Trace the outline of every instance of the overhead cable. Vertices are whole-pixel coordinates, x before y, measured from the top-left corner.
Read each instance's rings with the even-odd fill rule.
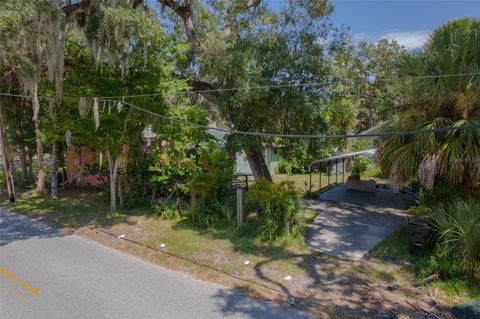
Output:
[[[132,108],[162,119],[173,122],[208,130],[218,131],[233,135],[253,136],[260,137],[288,138],[291,139],[333,139],[356,138],[386,137],[397,136],[405,136],[419,134],[434,133],[445,132],[454,130],[475,129],[480,129],[480,124],[465,125],[459,126],[452,126],[420,130],[403,131],[379,133],[355,134],[331,135],[315,135],[293,134],[285,134],[273,133],[257,132],[234,130],[203,125],[176,118],[171,117],[156,113],[128,102],[124,101],[124,104],[129,106]]]
[[[227,92],[240,91],[259,90],[273,88],[305,87],[311,86],[314,87],[318,87],[336,84],[343,84],[348,83],[353,84],[367,81],[367,79],[361,79],[359,80],[336,80],[320,82],[293,83],[287,84],[279,84],[265,85],[246,87],[224,88],[200,90],[185,90],[172,92],[175,94],[193,94],[204,93]],[[457,77],[480,76],[480,72],[473,72],[469,73],[459,73],[418,76],[409,76],[386,79],[382,79],[379,81],[389,82],[409,80],[415,80],[430,79],[448,77]],[[152,97],[165,95],[163,93],[148,93],[144,94],[119,95],[107,96],[96,96],[97,98],[104,99],[113,98],[111,99],[124,98]],[[0,93],[0,95],[5,96],[20,97],[29,98],[28,95],[19,95],[7,93]],[[73,99],[84,97],[85,96],[69,96],[67,95],[62,98]],[[42,99],[51,99],[51,98],[43,96]]]

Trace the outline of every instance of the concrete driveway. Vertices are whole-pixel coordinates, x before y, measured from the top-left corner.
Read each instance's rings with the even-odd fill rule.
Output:
[[[374,193],[368,193],[351,190],[347,190],[343,183],[320,195],[319,199],[305,201],[305,206],[317,213],[313,222],[309,224],[305,236],[307,245],[314,249],[332,256],[353,260],[359,260],[395,229],[406,222],[404,209],[413,198],[409,195],[399,194],[394,194],[391,190],[379,189]]]
[[[104,246],[96,242],[74,235],[67,235],[56,229],[17,214],[0,210],[0,318],[5,319],[80,319],[89,318],[93,319],[176,318],[307,318],[314,317],[292,308],[285,308],[270,302],[250,298],[238,291],[198,280],[186,274],[166,269]]]

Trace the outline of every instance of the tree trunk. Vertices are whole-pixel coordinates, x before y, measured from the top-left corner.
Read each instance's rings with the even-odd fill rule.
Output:
[[[256,181],[260,176],[268,180],[268,181],[272,181],[272,177],[269,171],[264,158],[261,148],[257,147],[253,147],[247,148],[247,147],[243,149],[247,157],[248,161],[253,174]]]
[[[42,143],[40,135],[41,135],[39,125],[39,121],[35,119],[35,127],[36,143],[37,157],[38,165],[37,186],[37,190],[42,192],[45,188],[45,180],[44,159],[44,152]]]
[[[121,175],[118,175],[118,192],[119,202],[120,208],[123,208],[123,190],[122,179]]]
[[[10,202],[15,202],[15,198],[13,182],[11,178],[10,169],[10,161],[9,163],[10,155],[8,150],[8,146],[5,139],[5,131],[3,123],[3,119],[2,112],[0,106],[0,143],[1,143],[4,171],[6,181],[7,195]]]
[[[27,156],[26,151],[24,146],[21,146],[20,149],[20,153],[21,171],[22,181],[23,185],[26,185],[28,182],[27,160]]]
[[[33,177],[33,157],[32,153],[28,148],[27,153],[27,158],[28,168],[27,166],[28,180],[29,182],[32,181]]]
[[[111,204],[110,209],[110,213],[111,213],[113,217],[115,217],[116,209],[116,183],[118,168],[119,162],[119,158],[117,157],[112,156],[112,155],[108,150],[107,153],[109,161],[110,185],[110,193],[111,191],[110,198]]]
[[[14,185],[17,183],[17,179],[16,168],[14,160],[14,153],[13,151],[9,149],[9,153],[10,159],[9,158],[10,168],[10,175],[12,179],[12,185]]]
[[[57,142],[53,142],[52,149],[52,157],[53,163],[51,175],[51,198],[54,199],[54,200],[58,198],[58,146],[57,148],[58,143]]]

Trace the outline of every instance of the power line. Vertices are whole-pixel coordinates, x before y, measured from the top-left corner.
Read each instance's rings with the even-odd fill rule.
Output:
[[[234,88],[214,89],[205,90],[189,91],[179,91],[176,93],[210,93],[217,92],[240,91],[244,91],[271,88],[297,87],[312,86],[318,86],[334,84],[350,83],[353,84],[359,82],[365,82],[367,79],[360,79],[356,81],[354,80],[338,80],[323,82],[312,82],[293,84],[287,84],[269,85],[249,87],[240,87]],[[480,72],[476,72],[474,73],[465,73],[451,74],[439,75],[419,76],[411,77],[413,76],[400,77],[382,80],[383,81],[396,81],[414,79],[425,79],[445,77],[479,76]]]
[[[435,133],[457,130],[470,129],[476,129],[480,128],[480,124],[476,124],[459,126],[454,126],[430,129],[380,133],[356,134],[330,135],[316,135],[294,134],[267,133],[261,132],[255,132],[235,130],[227,129],[204,125],[184,120],[163,115],[138,106],[124,100],[120,102],[132,108],[159,118],[169,121],[199,128],[206,130],[212,130],[222,132],[233,135],[264,137],[298,139],[335,139],[358,138],[383,137],[400,136],[405,136],[418,134]],[[9,96],[13,96],[25,98],[30,98],[30,96],[4,93],[0,93],[0,95]],[[112,100],[101,98],[101,101],[112,102]]]
[[[174,94],[187,94],[206,93],[225,92],[242,91],[257,90],[273,88],[307,87],[310,86],[314,87],[331,85],[334,84],[343,84],[348,83],[353,84],[367,81],[367,79],[361,79],[357,80],[336,80],[321,82],[314,82],[298,83],[284,84],[264,85],[248,87],[223,88],[217,89],[198,90],[188,91],[175,91]],[[432,79],[446,77],[457,77],[480,76],[480,72],[473,72],[469,73],[459,73],[418,76],[409,76],[386,79],[382,79],[383,82],[389,82],[409,80],[413,80]],[[102,99],[135,98],[138,97],[149,97],[162,96],[163,93],[148,93],[146,94],[118,95],[114,96],[97,96],[97,98]],[[19,95],[7,93],[0,93],[1,96],[9,96],[14,97],[31,98],[27,95]],[[64,96],[61,98],[72,99],[76,99],[86,96]],[[53,98],[43,96],[42,99],[53,99]]]
[[[207,130],[214,130],[234,135],[238,135],[262,137],[271,137],[295,139],[334,139],[357,138],[385,137],[398,136],[405,136],[419,134],[434,133],[445,132],[454,130],[475,129],[480,129],[480,124],[465,125],[459,126],[453,126],[430,129],[380,133],[358,134],[330,135],[314,135],[292,134],[284,134],[270,133],[256,132],[233,130],[203,125],[176,118],[174,118],[159,114],[125,101],[123,103],[131,107],[132,108],[162,119]]]
[[[363,82],[367,79],[360,79],[359,81],[351,80],[335,80],[323,82],[313,82],[301,83],[285,84],[269,85],[246,87],[227,88],[213,89],[189,91],[177,91],[173,93],[178,94],[184,94],[207,93],[223,92],[242,91],[257,90],[273,88],[303,87],[310,86],[325,86],[333,84],[341,84],[348,83],[353,84],[359,82]],[[480,72],[473,72],[471,73],[461,73],[437,75],[415,76],[414,77],[410,76],[394,78],[382,80],[383,81],[398,81],[414,79],[428,79],[444,77],[452,77],[475,76],[479,76]],[[104,96],[98,98],[122,98],[145,97],[151,97],[163,95],[160,93],[153,93],[151,94],[128,95],[118,96]]]

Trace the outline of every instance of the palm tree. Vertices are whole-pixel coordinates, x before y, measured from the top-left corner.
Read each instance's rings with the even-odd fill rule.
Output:
[[[450,126],[455,127],[480,123],[480,19],[465,18],[448,22],[434,30],[423,48],[405,53],[398,61],[399,75],[402,77],[409,76],[422,78],[413,79],[405,85],[402,103],[397,108],[388,125],[391,130],[429,129]],[[379,153],[379,161],[383,171],[389,174],[396,189],[400,189],[407,178],[418,175],[423,187],[431,188],[439,181],[455,186],[464,185],[470,188],[478,187],[480,183],[480,129],[460,129],[447,132],[422,134],[407,136],[395,136],[387,139],[382,143]],[[431,77],[444,74],[452,76]],[[464,77],[457,74],[470,74]]]

